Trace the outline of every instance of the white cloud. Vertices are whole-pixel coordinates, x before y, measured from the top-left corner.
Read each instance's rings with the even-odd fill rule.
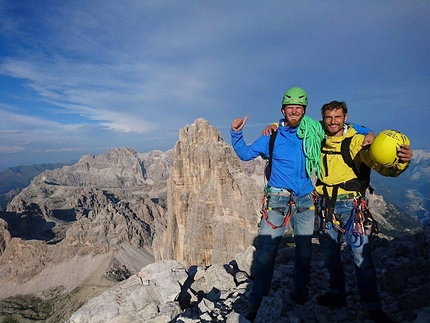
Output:
[[[24,147],[20,146],[0,146],[0,153],[5,154],[9,154],[24,151],[25,149]]]
[[[84,151],[87,149],[82,147],[78,148],[73,148],[67,147],[69,148],[62,147],[64,148],[51,149],[47,149],[42,152],[44,152],[48,153],[57,152],[71,152],[80,151]]]

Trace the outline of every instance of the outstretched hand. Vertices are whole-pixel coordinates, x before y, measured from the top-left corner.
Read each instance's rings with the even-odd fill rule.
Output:
[[[410,146],[405,145],[401,145],[397,150],[397,157],[399,157],[399,162],[402,163],[409,163],[413,155],[412,150],[410,147]]]
[[[248,120],[248,116],[245,116],[243,119],[239,118],[234,119],[231,125],[231,129],[235,132],[237,132],[243,129],[245,125],[247,120]]]

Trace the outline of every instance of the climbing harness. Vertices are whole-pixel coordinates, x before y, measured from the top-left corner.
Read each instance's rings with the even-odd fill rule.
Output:
[[[317,212],[315,222],[320,224],[317,228],[320,233],[324,234],[332,228],[339,233],[343,233],[345,242],[353,248],[359,248],[364,242],[363,235],[367,235],[371,241],[379,232],[378,226],[371,213],[365,197],[364,198],[367,188],[371,194],[373,190],[370,186],[370,174],[371,170],[365,163],[361,163],[358,170],[350,151],[350,145],[353,137],[347,137],[342,140],[339,151],[327,150],[324,138],[321,148],[322,162],[325,172],[325,176],[329,177],[328,156],[333,155],[341,155],[344,164],[353,170],[355,177],[349,179],[343,182],[336,184],[330,184],[324,183],[319,177],[315,186],[322,186],[322,196],[319,197],[319,201],[316,205]],[[347,215],[339,215],[335,213],[336,203],[344,199],[352,200],[353,205],[350,216],[347,222],[343,223],[339,217]],[[340,188],[349,193],[337,195]],[[328,187],[331,187],[331,194],[329,194]]]
[[[295,205],[294,196],[294,192],[290,190],[285,190],[286,192],[281,194],[289,195],[289,200],[287,204],[288,210],[284,215],[285,207],[281,207],[273,208],[269,206],[269,202],[272,195],[277,193],[272,192],[272,187],[266,187],[264,196],[262,202],[261,212],[262,218],[266,221],[268,225],[274,229],[278,229],[284,227],[289,221],[291,217],[293,205]],[[284,216],[284,220],[282,224],[277,226],[269,221],[268,216],[268,210],[272,210],[283,215]]]
[[[319,196],[315,193],[314,203],[315,207],[315,229],[316,233],[322,234],[324,236],[328,230],[333,229],[340,233],[344,233],[346,231],[342,227],[342,225],[334,211],[335,204],[331,204],[332,200],[325,198],[327,197]]]
[[[338,220],[338,215],[330,210],[324,197],[317,198],[315,205],[315,224],[318,232],[324,235],[332,228],[339,233],[343,233],[345,242],[352,248],[357,248],[361,246],[365,240],[363,238],[366,234],[371,242],[379,233],[379,230],[377,222],[373,217],[371,213],[365,197],[361,196],[353,197],[353,206],[350,217],[343,228],[342,223]]]

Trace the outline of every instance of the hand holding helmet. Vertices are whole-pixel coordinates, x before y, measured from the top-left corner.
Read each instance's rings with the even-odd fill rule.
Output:
[[[409,145],[401,145],[397,150],[397,156],[399,159],[399,163],[409,163],[413,155],[412,150]]]
[[[410,147],[410,141],[407,136],[400,132],[396,130],[384,130],[377,135],[373,141],[370,147],[370,154],[373,160],[380,165],[390,167],[394,166],[399,163],[406,163],[410,162],[412,155],[412,150]]]

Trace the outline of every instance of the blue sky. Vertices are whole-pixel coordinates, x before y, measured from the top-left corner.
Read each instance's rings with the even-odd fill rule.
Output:
[[[202,117],[218,128],[226,141],[230,143],[229,130],[231,122],[236,117],[250,116],[244,133],[249,144],[256,139],[264,126],[280,118],[280,108],[283,92],[293,86],[301,86],[309,93],[308,115],[319,120],[321,105],[332,100],[346,101],[350,109],[349,120],[370,127],[376,133],[384,129],[396,129],[405,133],[412,141],[412,148],[430,151],[430,102],[430,1],[137,1],[100,0],[96,1],[28,1],[0,0],[0,170],[13,166],[47,162],[67,162],[88,154],[98,155],[114,147],[130,147],[139,152],[172,149],[178,139],[178,130]]]

